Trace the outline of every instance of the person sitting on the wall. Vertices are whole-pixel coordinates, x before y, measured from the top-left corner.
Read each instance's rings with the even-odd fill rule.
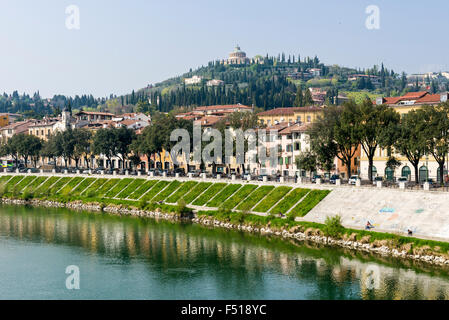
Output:
[[[413,231],[409,229],[408,230],[408,236],[412,236],[413,235]]]
[[[365,228],[367,230],[369,230],[375,227],[368,221]]]

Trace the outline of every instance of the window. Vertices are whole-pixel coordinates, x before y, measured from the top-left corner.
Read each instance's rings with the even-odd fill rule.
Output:
[[[296,144],[295,142],[295,151],[301,150],[301,145],[298,141]]]
[[[279,165],[283,165],[283,158],[281,157],[278,158]]]
[[[287,145],[287,152],[292,152],[293,151],[292,146],[293,145]]]
[[[311,120],[311,116],[307,116],[307,122],[309,122],[310,124]]]
[[[301,116],[297,116],[297,119],[296,120],[298,123],[301,122]]]

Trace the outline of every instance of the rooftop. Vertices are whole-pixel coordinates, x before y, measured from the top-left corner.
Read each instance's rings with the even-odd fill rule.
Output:
[[[289,115],[293,115],[294,113],[305,112],[315,112],[322,111],[323,107],[311,106],[307,106],[309,107],[295,107],[279,108],[273,109],[259,113],[258,112],[258,116],[274,116]]]

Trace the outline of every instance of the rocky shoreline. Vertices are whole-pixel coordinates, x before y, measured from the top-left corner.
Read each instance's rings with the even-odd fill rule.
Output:
[[[205,226],[222,228],[236,230],[270,236],[275,236],[287,239],[294,239],[302,241],[310,241],[319,244],[323,244],[331,246],[336,246],[353,250],[375,253],[380,255],[423,262],[439,266],[449,265],[449,255],[435,253],[431,251],[430,247],[424,247],[412,249],[411,244],[403,246],[399,248],[387,240],[378,240],[370,242],[369,236],[362,238],[358,242],[354,234],[343,239],[334,239],[324,236],[320,230],[311,228],[304,230],[298,225],[288,230],[279,231],[273,230],[268,226],[259,228],[248,225],[237,225],[230,223],[217,220],[207,216],[198,217],[196,214],[193,218],[187,220]],[[132,209],[119,205],[110,205],[106,206],[99,204],[83,203],[82,201],[78,201],[67,203],[45,200],[36,200],[2,199],[2,203],[12,205],[29,205],[38,207],[63,208],[79,211],[103,212],[115,215],[120,215],[176,221],[181,219],[176,214],[163,212],[158,209],[153,212],[136,209]]]

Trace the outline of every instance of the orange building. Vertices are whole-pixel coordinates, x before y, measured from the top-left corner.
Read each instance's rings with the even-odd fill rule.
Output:
[[[354,155],[351,160],[351,175],[360,175],[360,169],[361,149],[362,149],[361,145],[359,145],[356,150]],[[347,177],[347,170],[346,166],[343,162],[343,161],[337,158],[336,159],[336,173],[340,175],[342,179],[347,179],[351,177]]]

